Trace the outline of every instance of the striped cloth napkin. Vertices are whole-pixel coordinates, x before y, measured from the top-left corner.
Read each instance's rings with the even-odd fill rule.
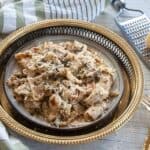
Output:
[[[0,122],[0,150],[29,150],[28,147],[27,147],[18,139],[17,139],[10,135],[8,135],[8,133],[4,125]]]
[[[104,4],[105,0],[0,0],[0,33],[9,33],[21,27],[31,23],[46,19],[64,18],[73,19],[78,19],[83,20],[90,21],[94,20],[97,15],[99,15],[101,7],[105,5]]]
[[[73,19],[77,19],[89,21],[93,21],[98,14],[99,16],[100,10],[104,9],[102,8],[104,4],[105,0],[0,0],[0,33],[5,33],[7,34],[21,27],[31,23],[46,19],[64,18]],[[20,140],[13,137],[13,136],[9,135],[6,129],[2,123],[0,121],[0,150],[28,150],[28,149]]]

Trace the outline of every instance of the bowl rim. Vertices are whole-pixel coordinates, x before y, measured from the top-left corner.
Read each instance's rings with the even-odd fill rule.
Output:
[[[134,80],[135,84],[133,82],[133,89],[134,93],[132,93],[132,101],[123,113],[115,120],[100,130],[89,133],[84,135],[76,136],[68,136],[70,137],[62,136],[54,136],[50,135],[40,134],[35,131],[28,129],[22,125],[18,123],[11,117],[9,115],[3,108],[4,107],[0,106],[0,119],[9,127],[15,131],[27,137],[43,142],[47,143],[68,144],[75,144],[82,143],[96,139],[101,138],[109,134],[118,129],[128,121],[136,110],[142,96],[143,88],[143,76],[139,61],[138,62],[137,56],[131,46],[123,39],[118,35],[110,30],[100,25],[98,25],[84,21],[82,21],[71,19],[54,19],[50,20],[46,20],[42,21],[23,27],[16,31],[11,34],[2,41],[0,47],[0,55],[1,55],[8,45],[12,44],[14,41],[27,33],[40,29],[44,27],[55,26],[53,25],[61,26],[66,25],[80,27],[102,34],[107,37],[114,42],[123,49],[121,50],[124,51],[130,60],[134,70],[135,76]],[[29,131],[31,132],[26,132]]]

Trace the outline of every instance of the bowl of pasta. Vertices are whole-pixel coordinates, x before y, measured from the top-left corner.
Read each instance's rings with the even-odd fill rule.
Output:
[[[39,125],[61,131],[59,130],[65,131],[71,134],[75,131],[85,129],[85,127],[100,125],[105,125],[104,120],[111,114],[112,116],[114,110],[118,104],[123,91],[123,81],[121,71],[113,58],[108,61],[108,54],[100,54],[101,48],[90,47],[86,44],[76,40],[70,41],[62,39],[51,39],[47,38],[31,42],[28,47],[25,46],[22,51],[17,51],[10,59],[5,69],[4,80],[4,86],[6,94],[13,107],[21,114],[29,120],[31,120]]]
[[[134,68],[130,57],[122,47],[118,41],[114,41],[113,37],[109,36],[109,31],[102,27],[91,27],[84,22],[70,20],[54,20],[52,21],[45,21],[28,26],[20,30],[10,38],[6,39],[7,43],[1,52],[1,63],[3,67],[2,69],[1,80],[2,96],[9,103],[14,115],[13,119],[21,125],[27,129],[30,129],[35,137],[34,139],[38,139],[38,136],[44,136],[43,138],[49,136],[57,138],[65,138],[71,141],[69,138],[80,136],[81,138],[85,136],[92,137],[89,135],[100,131],[102,132],[105,127],[109,127],[119,115],[124,114],[119,109],[123,106],[125,111],[130,103],[130,99],[134,94],[135,83],[143,81],[132,80],[135,75]],[[129,100],[125,105],[124,103],[125,99]],[[26,135],[31,133],[21,132]],[[19,127],[14,127],[17,131]],[[37,132],[39,135],[35,136]],[[135,103],[138,104],[139,100]],[[131,85],[127,84],[131,82]]]

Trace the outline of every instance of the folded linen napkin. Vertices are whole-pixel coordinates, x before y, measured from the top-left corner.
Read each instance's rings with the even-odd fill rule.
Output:
[[[9,33],[21,27],[31,23],[46,19],[64,18],[73,19],[78,19],[83,20],[90,21],[94,20],[96,16],[100,13],[100,10],[102,3],[103,0],[0,0],[0,33]],[[8,133],[1,121],[0,123],[0,150],[28,150],[28,149],[20,140],[15,138],[11,135],[8,135]]]
[[[30,150],[18,139],[17,139],[10,135],[8,135],[8,133],[5,127],[2,123],[1,121],[0,124],[0,150]]]
[[[21,27],[31,23],[46,19],[64,18],[73,19],[78,19],[83,20],[90,21],[94,20],[96,16],[100,13],[101,3],[105,0],[3,0],[1,1],[0,2],[0,33],[9,33]]]

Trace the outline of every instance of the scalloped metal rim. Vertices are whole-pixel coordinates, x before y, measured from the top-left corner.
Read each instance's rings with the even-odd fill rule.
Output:
[[[17,39],[29,32],[42,28],[50,26],[60,26],[64,25],[69,26],[73,26],[80,27],[91,30],[98,33],[102,34],[107,37],[121,47],[122,49],[126,54],[131,62],[132,65],[135,73],[135,79],[134,92],[132,96],[132,101],[122,115],[102,129],[94,132],[79,136],[71,136],[67,137],[63,136],[56,136],[48,135],[31,130],[20,124],[16,121],[0,106],[0,119],[10,128],[18,133],[22,135],[38,141],[46,143],[61,144],[76,144],[83,143],[95,140],[96,139],[101,138],[117,130],[118,129],[127,122],[135,111],[136,110],[141,98],[143,90],[143,76],[141,68],[136,55],[135,53],[129,44],[119,36],[117,34],[102,26],[82,21],[69,19],[56,19],[52,20],[46,20],[29,25],[18,30],[11,34],[2,41],[0,45],[0,56],[7,47],[8,45],[12,43]]]

